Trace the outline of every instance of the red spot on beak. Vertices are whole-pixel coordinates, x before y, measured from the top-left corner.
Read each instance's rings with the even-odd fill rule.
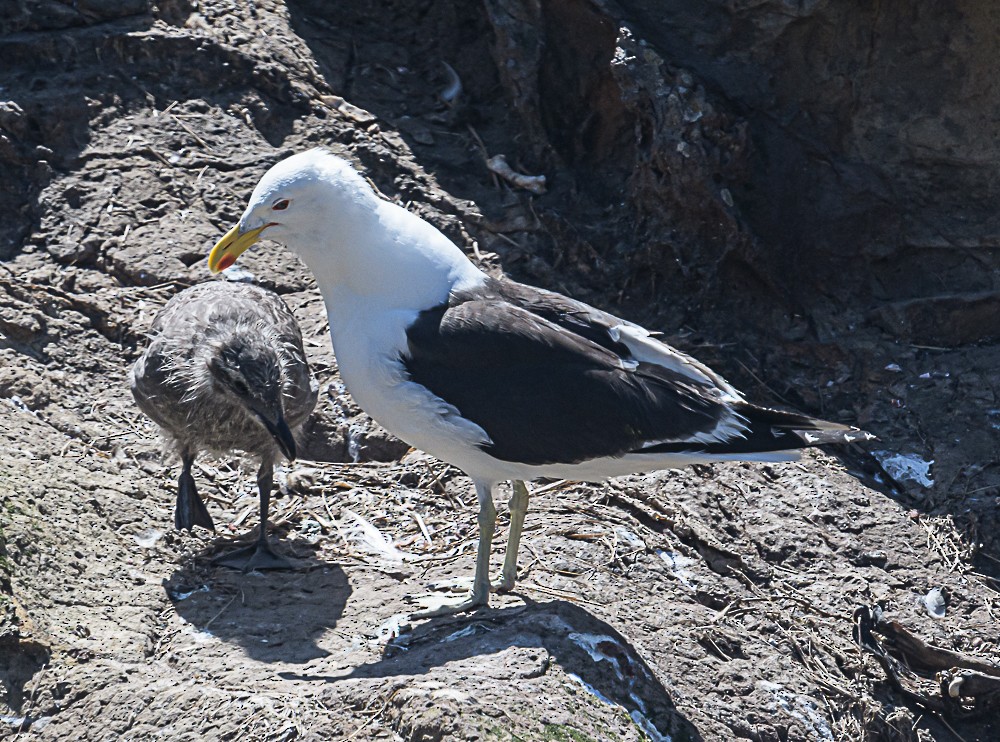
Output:
[[[232,266],[236,261],[236,257],[230,254],[225,254],[219,261],[218,266],[218,270],[221,271],[226,269]]]

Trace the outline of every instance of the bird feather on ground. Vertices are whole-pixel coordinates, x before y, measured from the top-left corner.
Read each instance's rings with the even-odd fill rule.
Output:
[[[529,496],[524,482],[541,477],[596,481],[619,475],[719,461],[789,461],[800,447],[872,438],[856,428],[750,404],[723,378],[693,358],[657,340],[639,326],[562,295],[486,275],[435,227],[399,206],[380,199],[350,163],[321,149],[292,156],[271,168],[259,182],[239,223],[216,244],[208,258],[211,271],[223,270],[263,236],[293,249],[312,271],[325,301],[335,355],[345,384],[363,410],[404,441],[462,469],[473,479],[479,502],[480,541],[471,595],[462,602],[415,615],[441,615],[487,604],[490,589],[510,590],[515,583],[517,550]],[[489,583],[489,556],[495,525],[494,487],[505,479],[513,482],[508,546],[499,582]]]
[[[175,513],[175,528],[191,530],[195,524],[214,531],[214,523],[196,488],[191,470],[196,454],[206,451],[223,454],[238,449],[260,458],[257,480],[260,498],[261,523],[256,545],[218,558],[217,563],[248,570],[258,568],[288,568],[289,562],[272,552],[266,536],[267,517],[275,460],[280,455],[293,460],[297,449],[291,429],[301,424],[315,408],[319,387],[308,370],[300,331],[292,313],[277,294],[249,284],[212,281],[189,288],[173,297],[153,321],[149,346],[133,366],[129,383],[138,406],[156,423],[182,460]]]

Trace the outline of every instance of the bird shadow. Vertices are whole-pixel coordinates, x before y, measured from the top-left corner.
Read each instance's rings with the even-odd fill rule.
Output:
[[[346,573],[339,566],[311,557],[300,557],[305,550],[314,547],[303,540],[283,540],[282,551],[296,553],[296,570],[257,571],[246,573],[216,565],[200,557],[181,566],[163,583],[164,589],[178,615],[189,624],[226,642],[240,645],[249,657],[260,662],[301,664],[329,655],[316,641],[337,623],[352,592]],[[232,550],[233,541],[225,539],[225,550]]]
[[[293,672],[278,672],[286,680],[329,683],[350,679],[421,675],[452,662],[496,654],[512,647],[545,650],[528,655],[526,662],[537,660],[537,667],[531,666],[515,672],[525,679],[548,673],[549,663],[556,663],[588,691],[603,701],[619,705],[641,726],[651,726],[659,735],[696,742],[702,740],[700,733],[677,709],[668,692],[628,640],[611,626],[578,606],[564,601],[550,601],[500,609],[482,609],[469,616],[431,620],[387,643],[380,659],[338,675],[301,674]]]

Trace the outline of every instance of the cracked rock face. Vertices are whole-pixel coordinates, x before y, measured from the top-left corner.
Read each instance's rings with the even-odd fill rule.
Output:
[[[0,21],[0,619],[0,737],[21,732],[33,739],[127,738],[658,740],[948,739],[949,731],[886,684],[883,669],[851,639],[855,608],[876,604],[924,643],[995,661],[997,436],[995,299],[997,27],[988,3],[896,8],[829,3],[485,0],[482,4],[435,2],[156,3],[14,2]],[[224,459],[203,461],[198,480],[220,533],[177,534],[170,528],[177,470],[128,394],[124,378],[158,309],[181,287],[207,278],[203,256],[238,216],[259,175],[286,153],[322,145],[352,159],[382,193],[430,221],[491,271],[566,293],[641,322],[724,373],[753,399],[859,424],[881,436],[880,451],[927,463],[927,478],[894,482],[861,452],[773,467],[737,464],[623,478],[603,486],[543,483],[528,512],[517,594],[494,597],[493,610],[454,620],[407,625],[431,586],[468,579],[474,562],[475,500],[467,478],[386,434],[355,406],[340,382],[321,300],[309,273],[289,252],[264,243],[240,258],[241,276],[279,291],[295,313],[324,393],[300,443],[304,460],[277,476],[283,495],[272,505],[272,526],[303,571],[248,576],[211,566],[210,558],[250,532],[257,506],[253,477]],[[546,177],[543,195],[494,179],[486,161],[501,156],[514,173]],[[951,718],[964,740],[993,740],[988,718]],[[931,617],[923,600],[933,588],[948,598],[943,616]]]

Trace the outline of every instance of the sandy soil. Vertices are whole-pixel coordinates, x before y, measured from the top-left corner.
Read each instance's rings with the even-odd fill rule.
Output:
[[[485,13],[462,6],[345,3],[338,15],[303,4],[92,3],[85,11],[53,2],[12,17],[0,40],[4,60],[0,107],[0,205],[6,213],[0,234],[0,738],[49,739],[404,740],[993,740],[996,717],[956,703],[942,714],[902,693],[852,637],[855,609],[878,604],[925,642],[997,663],[1000,659],[997,615],[996,344],[941,346],[901,342],[875,320],[839,336],[837,319],[784,315],[762,294],[742,299],[743,315],[679,286],[669,302],[633,259],[601,249],[628,218],[595,209],[595,194],[579,193],[557,170],[550,196],[536,198],[504,187],[483,166],[483,150],[516,158],[522,136],[503,102]],[[176,469],[129,395],[124,378],[156,310],[179,288],[207,278],[206,251],[238,215],[258,176],[280,156],[319,143],[355,159],[381,191],[434,223],[489,268],[585,299],[665,330],[669,339],[719,368],[757,399],[863,424],[883,439],[874,449],[935,462],[926,487],[861,450],[808,453],[799,464],[701,467],[592,485],[542,482],[529,510],[518,591],[471,615],[410,624],[408,613],[472,574],[476,530],[472,484],[459,472],[390,438],[355,407],[339,382],[321,303],[305,267],[277,246],[263,245],[240,260],[245,272],[284,295],[302,325],[313,368],[323,385],[319,410],[303,429],[303,457],[280,473],[282,492],[271,517],[286,549],[301,565],[295,573],[241,574],[211,565],[212,555],[252,533],[257,508],[251,469],[233,459],[201,461],[196,477],[221,530],[217,537],[171,531]],[[439,99],[450,80],[441,59],[460,69],[466,104],[448,107]],[[907,686],[938,700],[933,672]],[[936,588],[945,598],[935,615],[925,597]]]

